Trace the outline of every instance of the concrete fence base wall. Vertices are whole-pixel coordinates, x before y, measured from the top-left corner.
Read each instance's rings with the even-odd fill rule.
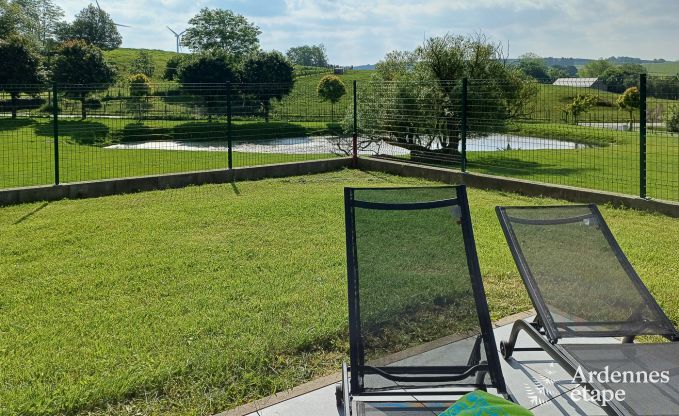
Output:
[[[464,173],[447,169],[374,158],[360,158],[358,162],[358,168],[363,170],[378,171],[402,176],[422,178],[452,184],[465,184],[470,187],[518,193],[529,196],[541,196],[581,203],[595,203],[600,204],[609,203],[616,206],[623,206],[635,209],[661,213],[673,217],[679,217],[679,203],[647,199],[622,194],[558,185],[554,185],[506,177],[501,177],[468,172]]]
[[[236,180],[252,180],[327,172],[350,166],[352,158],[335,158],[322,160],[287,163],[261,166],[237,168],[230,170],[214,170],[140,177],[73,183],[54,186],[38,186],[0,190],[0,206],[40,201],[50,201],[68,198],[73,199],[96,197],[145,191],[183,187],[191,185],[226,183]]]
[[[55,186],[40,186],[0,190],[0,206],[40,201],[84,198],[162,189],[177,188],[193,185],[224,183],[235,181],[252,180],[328,172],[351,166],[352,158],[335,158],[320,160],[238,168],[231,170],[215,170],[86,182],[73,183]],[[451,184],[464,184],[476,188],[514,192],[530,196],[542,196],[582,203],[605,203],[659,213],[679,218],[679,203],[638,198],[633,196],[594,190],[542,183],[511,178],[458,171],[377,158],[359,158],[357,168],[367,171],[379,171],[402,176],[415,177]]]

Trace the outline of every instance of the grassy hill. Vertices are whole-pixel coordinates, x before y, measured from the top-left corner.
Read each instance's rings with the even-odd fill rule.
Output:
[[[668,75],[675,75],[679,74],[679,61],[675,62],[653,63],[642,64],[651,74]]]
[[[150,56],[155,66],[155,71],[152,80],[158,82],[163,81],[162,76],[166,63],[171,57],[178,53],[167,51],[142,49],[120,48],[110,51],[105,51],[104,54],[107,60],[115,64],[121,72],[123,74],[128,74],[131,63],[138,55],[141,50],[146,51]]]

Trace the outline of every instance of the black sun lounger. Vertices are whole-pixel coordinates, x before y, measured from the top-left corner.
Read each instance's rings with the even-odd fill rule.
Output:
[[[344,410],[344,415],[438,415],[464,394],[478,389],[509,398],[502,374],[479,268],[466,194],[464,186],[441,187],[345,189],[350,345],[350,367],[343,366],[343,384],[337,387],[337,405]]]
[[[625,391],[624,400],[611,402],[602,407],[609,415],[679,415],[679,334],[645,286],[622,251],[595,205],[549,207],[497,207],[497,213],[513,256],[537,314],[534,322],[517,321],[514,325],[509,340],[501,343],[502,354],[506,360],[516,351],[533,349],[515,347],[519,332],[524,331],[579,382],[584,376],[588,379],[583,385],[592,393],[590,397],[602,397],[601,392]],[[594,337],[619,337],[621,343],[578,343],[577,339],[566,342],[565,338],[589,338]],[[646,344],[634,343],[636,337],[644,335],[662,336],[671,342]],[[643,382],[654,371],[668,373],[666,382]],[[601,380],[589,380],[589,373],[608,371]],[[626,382],[610,377],[615,370],[624,376]]]

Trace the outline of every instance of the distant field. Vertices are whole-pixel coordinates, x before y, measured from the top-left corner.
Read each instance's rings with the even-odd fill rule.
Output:
[[[679,61],[676,62],[652,63],[643,64],[651,74],[672,75],[676,75],[679,74]]]

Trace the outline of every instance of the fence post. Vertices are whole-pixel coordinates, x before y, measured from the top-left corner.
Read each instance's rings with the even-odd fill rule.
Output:
[[[462,79],[461,116],[461,171],[466,173],[467,157],[466,151],[467,131],[467,105],[468,85],[468,81],[467,77]]]
[[[53,137],[54,159],[54,184],[59,186],[60,182],[59,150],[59,142],[58,119],[58,103],[58,87],[56,81],[52,86],[52,97],[53,129]]]
[[[227,118],[227,135],[228,157],[228,169],[231,170],[233,169],[232,141],[232,118],[231,95],[231,83],[227,81],[226,88],[226,96]]]
[[[646,130],[647,114],[647,75],[642,73],[640,76],[640,86],[639,90],[640,96],[640,105],[639,109],[640,115],[639,130],[640,146],[639,150],[640,154],[639,168],[640,172],[640,198],[646,198],[647,194],[647,134]]]
[[[357,81],[353,79],[353,125],[352,148],[352,167],[357,168],[357,157],[358,159],[357,150],[357,139],[358,135],[357,116]]]

